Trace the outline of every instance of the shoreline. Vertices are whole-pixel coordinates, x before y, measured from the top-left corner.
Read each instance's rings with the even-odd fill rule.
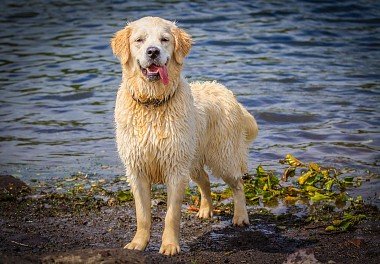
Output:
[[[153,224],[151,240],[145,252],[128,251],[121,248],[133,237],[136,226],[133,200],[116,192],[108,201],[96,195],[86,197],[76,194],[48,192],[31,188],[0,201],[1,229],[0,258],[3,263],[96,263],[103,261],[110,263],[211,263],[296,263],[300,260],[312,263],[380,263],[380,239],[378,235],[380,230],[380,213],[375,206],[366,205],[359,209],[367,217],[347,232],[326,232],[323,222],[309,222],[306,217],[298,217],[290,213],[275,215],[263,209],[249,207],[250,227],[240,228],[231,226],[232,215],[228,210],[224,210],[210,220],[200,220],[195,217],[195,212],[189,209],[188,201],[184,202],[181,225],[181,253],[173,257],[168,257],[158,254],[166,208],[164,193],[156,189],[152,209]]]

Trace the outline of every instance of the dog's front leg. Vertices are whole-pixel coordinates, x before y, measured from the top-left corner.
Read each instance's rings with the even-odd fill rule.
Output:
[[[162,238],[162,244],[160,249],[160,253],[166,255],[174,255],[180,252],[179,240],[180,230],[181,209],[185,188],[187,183],[184,179],[183,181],[172,183],[174,182],[167,182],[167,213],[165,219],[165,226]]]
[[[123,248],[127,248],[125,249],[144,250],[148,243],[150,238],[151,222],[151,186],[148,180],[144,178],[136,178],[131,180],[131,186],[134,197],[136,210],[137,226],[137,230],[135,235],[132,241]]]

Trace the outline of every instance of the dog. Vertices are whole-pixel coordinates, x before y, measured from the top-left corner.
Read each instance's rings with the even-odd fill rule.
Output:
[[[134,198],[136,210],[137,230],[132,241],[125,246],[125,249],[144,250],[149,242],[151,225],[151,185],[155,183],[165,183],[167,187],[167,210],[161,246],[159,252],[166,255],[173,255],[180,252],[179,239],[181,211],[181,205],[186,187],[190,177],[198,186],[201,196],[200,208],[197,214],[198,218],[211,218],[213,213],[209,177],[205,170],[205,165],[212,171],[213,175],[222,179],[230,186],[233,192],[234,208],[233,225],[242,226],[249,224],[242,178],[247,171],[248,147],[258,134],[258,127],[254,118],[235,98],[232,92],[217,82],[196,82],[189,84],[181,74],[185,57],[189,54],[192,44],[192,37],[173,22],[157,17],[146,17],[128,23],[126,27],[115,33],[110,43],[114,54],[120,61],[122,72],[122,81],[118,91],[115,106],[116,140],[119,155],[124,164]]]

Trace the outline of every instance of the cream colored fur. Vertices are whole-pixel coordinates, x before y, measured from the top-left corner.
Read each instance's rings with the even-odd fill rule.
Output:
[[[181,75],[183,59],[189,52],[192,44],[190,36],[172,22],[157,17],[146,17],[130,23],[126,27],[115,34],[111,41],[113,52],[120,60],[122,68],[122,82],[117,94],[115,111],[116,137],[119,155],[125,165],[126,173],[129,178],[136,206],[137,230],[134,239],[124,248],[144,250],[150,238],[151,218],[151,207],[150,192],[152,183],[165,183],[167,187],[167,210],[160,254],[173,255],[180,251],[179,242],[181,207],[184,191],[190,177],[199,187],[201,195],[201,203],[198,215],[199,219],[212,217],[212,206],[209,178],[203,167],[208,166],[214,175],[223,179],[232,189],[234,197],[234,211],[233,224],[240,226],[249,224],[241,176],[247,172],[247,159],[248,147],[258,133],[256,121],[237,101],[232,93],[222,85],[216,82],[196,82],[189,85]],[[169,83],[165,86],[161,80],[149,81],[142,73],[139,64],[143,67],[149,67],[149,59],[146,54],[147,47],[156,46],[162,52],[157,60],[160,65],[166,62],[169,76]],[[151,99],[165,100],[163,104],[158,106],[140,104]]]

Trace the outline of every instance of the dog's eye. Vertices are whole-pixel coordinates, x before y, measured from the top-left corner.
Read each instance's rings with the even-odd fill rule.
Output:
[[[134,41],[140,43],[144,41],[143,38],[138,38]]]
[[[169,40],[170,39],[166,37],[162,37],[161,40],[161,42],[168,42]]]

